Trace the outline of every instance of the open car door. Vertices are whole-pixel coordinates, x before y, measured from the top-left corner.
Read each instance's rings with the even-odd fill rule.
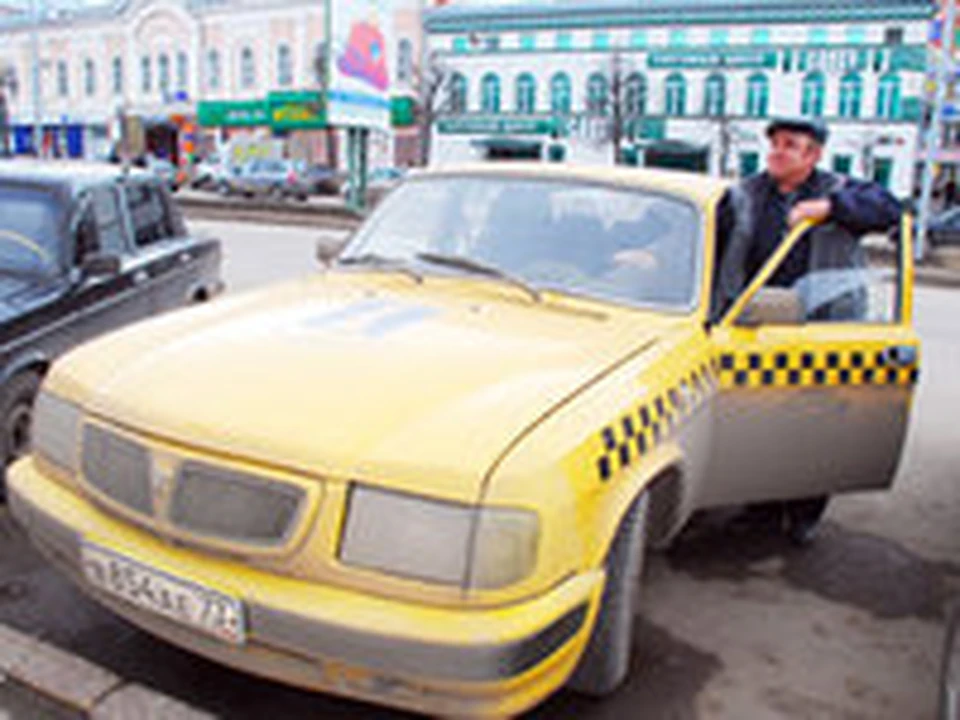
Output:
[[[720,388],[715,404],[715,422],[708,480],[704,488],[703,506],[813,497],[848,491],[888,488],[892,483],[905,439],[913,393],[919,370],[919,342],[912,325],[913,263],[910,218],[901,223],[901,240],[895,268],[860,267],[809,274],[790,289],[768,287],[768,282],[798,242],[812,242],[809,222],[795,228],[713,329]]]

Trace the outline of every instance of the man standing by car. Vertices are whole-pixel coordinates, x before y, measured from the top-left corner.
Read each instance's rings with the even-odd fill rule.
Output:
[[[799,243],[771,279],[770,284],[777,287],[792,287],[802,277],[812,272],[865,266],[863,251],[857,240],[866,233],[885,231],[900,218],[899,202],[880,185],[817,169],[828,135],[826,126],[816,118],[775,119],[768,125],[766,133],[770,141],[766,171],[741,181],[722,202],[719,214],[719,247],[718,308],[727,307],[773,253],[790,228],[806,219],[825,224],[811,235],[811,241]]]
[[[718,213],[718,275],[714,312],[717,317],[729,306],[772,255],[790,229],[806,219],[819,223],[790,253],[768,282],[772,286],[799,290],[808,321],[855,320],[866,316],[866,287],[834,282],[838,272],[867,266],[859,240],[865,233],[885,231],[899,220],[900,204],[890,193],[876,183],[857,180],[817,169],[829,134],[824,124],[815,118],[774,119],[765,131],[770,142],[766,171],[738,183],[722,201]],[[828,497],[816,497],[752,507],[747,516],[778,524],[796,543],[810,542],[826,509]]]

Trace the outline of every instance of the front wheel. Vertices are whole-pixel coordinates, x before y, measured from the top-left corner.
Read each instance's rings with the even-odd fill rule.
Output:
[[[607,576],[601,600],[601,605],[591,637],[568,686],[578,693],[597,697],[608,695],[620,685],[628,672],[632,645],[634,621],[643,563],[647,509],[647,498],[645,494],[636,499],[623,519],[609,551],[605,566]]]
[[[0,469],[0,500],[5,499],[6,490],[5,485],[7,466],[29,452],[31,443],[31,428],[33,405],[41,381],[39,376],[31,372],[25,372],[13,377],[0,392],[0,458],[2,458],[2,469]]]

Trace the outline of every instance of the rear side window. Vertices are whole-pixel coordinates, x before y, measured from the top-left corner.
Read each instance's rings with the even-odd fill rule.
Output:
[[[44,189],[15,185],[0,185],[0,272],[8,272],[34,274],[46,274],[56,272],[59,266],[61,239],[61,206],[54,194]]]
[[[93,208],[100,240],[100,248],[104,253],[119,255],[125,253],[125,233],[122,215],[120,211],[118,192],[114,187],[98,187],[93,190],[91,196]]]
[[[140,247],[146,246],[177,236],[176,224],[168,209],[168,205],[160,188],[150,184],[133,184],[127,187],[127,196],[130,215],[133,228],[135,244]]]

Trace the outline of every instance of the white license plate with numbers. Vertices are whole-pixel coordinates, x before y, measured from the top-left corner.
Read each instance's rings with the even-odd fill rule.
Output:
[[[245,640],[245,628],[242,602],[238,600],[201,585],[176,577],[92,544],[86,543],[82,545],[81,558],[84,577],[94,586],[133,605],[202,631],[233,644],[243,644]]]

